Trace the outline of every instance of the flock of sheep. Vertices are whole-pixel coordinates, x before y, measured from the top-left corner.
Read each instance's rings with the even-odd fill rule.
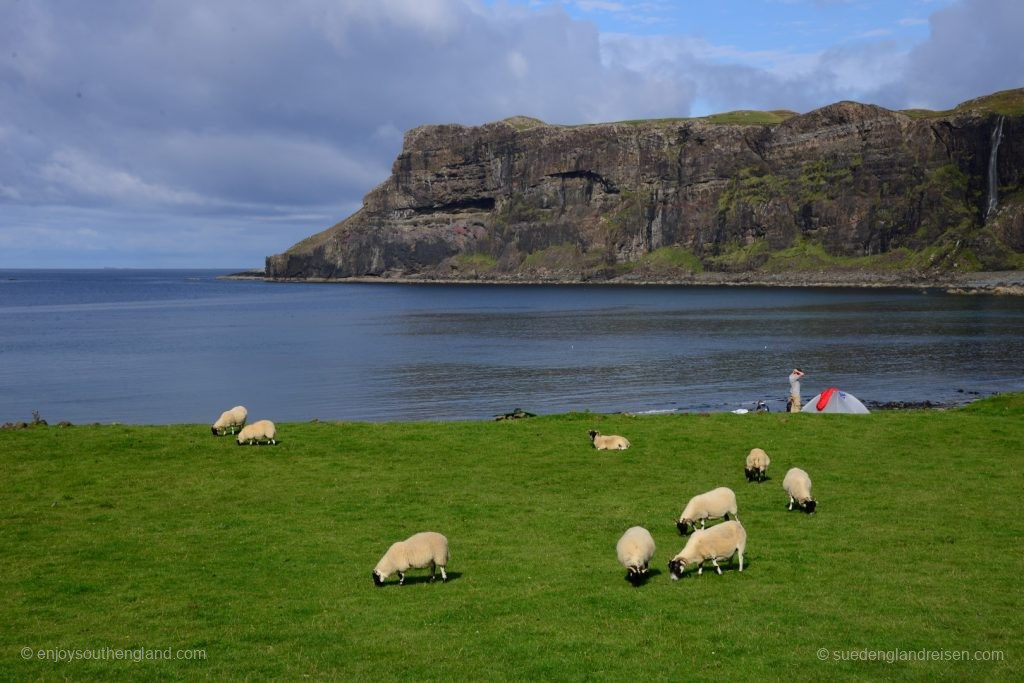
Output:
[[[210,427],[214,436],[221,436],[227,433],[233,434],[237,433],[236,441],[238,445],[246,444],[251,445],[263,443],[276,444],[276,428],[273,422],[266,420],[260,420],[246,426],[248,412],[244,406],[237,406],[222,413],[216,422]]]
[[[727,487],[720,487],[690,498],[675,526],[681,535],[690,535],[683,549],[668,562],[671,579],[678,580],[688,566],[697,568],[697,574],[701,575],[706,562],[710,561],[718,574],[723,574],[719,562],[731,561],[733,556],[738,557],[739,571],[743,571],[743,560],[747,539],[746,531],[738,519],[738,507],[735,493]],[[618,560],[627,570],[626,579],[636,586],[644,582],[656,547],[653,538],[646,528],[635,526],[628,529],[619,540],[616,547]],[[808,513],[814,513],[816,502],[811,494],[811,481],[806,471],[794,467],[787,472],[782,485],[789,498],[789,511],[795,504]],[[763,482],[771,459],[763,449],[753,448],[746,458],[744,473],[748,482]],[[611,449],[624,447],[614,445],[616,437],[601,437],[594,432],[589,432],[595,448]],[[706,529],[707,520],[724,519],[722,523]],[[607,439],[599,445],[598,438]]]
[[[678,580],[688,567],[696,567],[698,576],[702,574],[705,563],[709,561],[718,573],[723,574],[719,562],[728,562],[736,555],[742,572],[747,533],[738,518],[736,494],[728,487],[720,487],[692,497],[683,510],[676,525],[680,534],[689,537],[683,549],[668,562],[671,579]],[[373,584],[380,587],[393,574],[397,574],[401,586],[409,569],[430,568],[430,581],[435,580],[435,570],[439,568],[443,582],[447,580],[446,566],[449,558],[448,539],[440,533],[428,531],[418,533],[405,540],[393,543],[372,571]],[[636,587],[645,581],[655,549],[655,543],[649,531],[642,526],[633,526],[623,534],[616,546],[618,560],[627,570],[626,578]],[[224,412],[211,428],[213,435],[236,434],[237,444],[276,443],[276,427],[270,420],[261,420],[246,426],[247,410],[242,405]],[[787,473],[781,485],[789,497],[789,511],[796,505],[807,513],[815,512],[816,502],[811,494],[811,481],[806,471],[793,467]],[[744,471],[748,482],[765,480],[770,458],[764,450],[754,447],[747,456]],[[592,429],[589,433],[593,447],[600,450],[626,450],[631,445],[627,438],[615,435],[604,436]],[[722,523],[707,528],[707,521],[721,519]]]

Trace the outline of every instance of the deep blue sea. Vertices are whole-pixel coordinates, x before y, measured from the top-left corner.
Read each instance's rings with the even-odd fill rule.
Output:
[[[572,411],[726,411],[767,400],[772,410],[782,410],[792,366],[804,369],[803,400],[834,385],[866,401],[924,401],[959,403],[982,394],[1024,389],[1024,299],[899,290],[676,287],[403,285],[397,284],[287,284],[217,280],[222,271],[144,270],[0,270],[0,421],[29,420],[34,410],[50,422],[207,423],[235,404],[247,405],[251,418],[281,421],[485,419],[518,408],[544,414]]]

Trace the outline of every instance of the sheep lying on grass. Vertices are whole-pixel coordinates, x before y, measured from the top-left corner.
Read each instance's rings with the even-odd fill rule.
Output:
[[[755,481],[763,482],[766,477],[766,471],[770,463],[770,459],[764,450],[757,448],[752,448],[746,459],[745,475],[748,482]]]
[[[618,560],[627,570],[626,578],[633,586],[639,586],[646,577],[649,563],[655,551],[655,542],[647,529],[639,526],[635,526],[628,529],[619,540],[616,546]]]
[[[419,569],[430,567],[430,582],[434,581],[435,566],[440,568],[443,583],[447,580],[446,567],[449,558],[448,539],[438,532],[420,532],[403,541],[393,543],[372,571],[375,586],[382,587],[386,579],[393,573],[397,573],[399,577],[399,585],[403,585],[406,571],[411,568]]]
[[[695,530],[696,521],[701,521],[701,529],[705,529],[706,520],[722,518],[728,522],[730,514],[738,520],[736,494],[728,487],[720,487],[691,498],[682,512],[676,526],[682,536],[690,532],[692,526]]]
[[[679,580],[688,565],[696,565],[698,569],[697,574],[701,576],[704,562],[710,560],[718,573],[723,574],[718,562],[728,560],[736,553],[738,556],[740,573],[743,569],[743,558],[747,538],[746,531],[740,523],[734,520],[725,522],[705,530],[696,530],[688,540],[684,548],[669,562],[668,566],[672,580]]]
[[[588,433],[592,441],[593,447],[599,450],[624,450],[629,448],[631,444],[625,437],[614,435],[602,436],[597,430],[590,430]]]
[[[216,436],[221,436],[228,432],[232,434],[244,427],[247,416],[247,409],[243,406],[237,406],[222,413],[218,419],[211,427],[212,434]]]
[[[786,474],[782,484],[785,491],[789,496],[788,510],[792,510],[795,503],[808,514],[814,513],[816,508],[816,502],[811,494],[812,485],[808,474],[800,468],[791,468]]]
[[[236,440],[238,445],[245,443],[251,445],[266,442],[272,444],[276,444],[276,428],[273,422],[266,420],[260,420],[244,427],[237,435]]]

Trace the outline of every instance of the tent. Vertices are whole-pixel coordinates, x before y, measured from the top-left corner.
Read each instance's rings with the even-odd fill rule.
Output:
[[[801,412],[808,413],[842,413],[865,414],[871,412],[857,398],[850,394],[833,387],[826,390],[815,396],[802,408]]]

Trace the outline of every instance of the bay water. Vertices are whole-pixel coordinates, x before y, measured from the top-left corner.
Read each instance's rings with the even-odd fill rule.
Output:
[[[929,290],[688,287],[443,285],[274,283],[217,279],[224,270],[0,270],[0,421],[30,420],[34,410],[52,424],[58,421],[143,424],[208,423],[234,404],[247,405],[251,418],[279,421],[484,419],[519,408],[539,415],[572,411],[618,412],[721,411],[748,408],[765,399],[772,411],[783,410],[791,368],[802,367],[804,400],[833,385],[867,402],[924,401],[953,404],[998,392],[1024,390],[1024,298],[951,295]]]

